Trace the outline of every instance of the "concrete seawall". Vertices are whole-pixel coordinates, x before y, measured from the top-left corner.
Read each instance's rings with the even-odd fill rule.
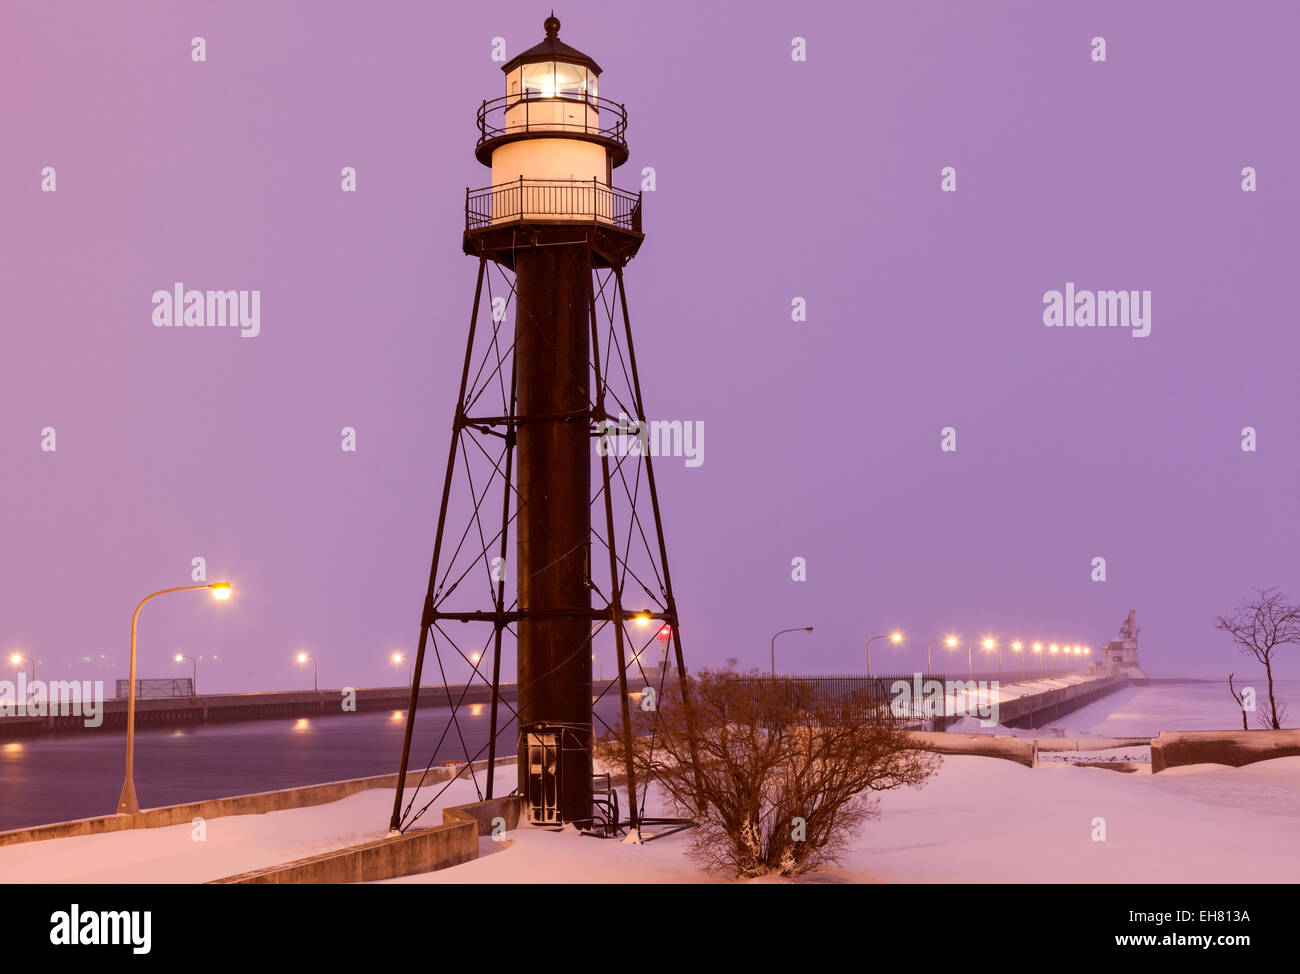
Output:
[[[191,697],[136,698],[136,728],[192,725],[196,724],[305,717],[342,712],[343,690],[322,690],[318,691],[284,691],[199,695]],[[70,715],[20,716],[0,717],[0,741],[52,733],[90,733],[125,730],[128,701],[112,697],[104,702],[101,727],[87,728],[83,716]],[[457,705],[490,704],[491,688],[483,684],[421,687],[417,707],[449,707],[449,700]],[[406,710],[409,704],[410,687],[355,688],[355,707],[357,712]],[[502,684],[501,699],[513,703],[517,698],[514,684]],[[598,694],[615,682],[594,683],[594,692]]]
[[[0,846],[77,836],[136,829],[149,829],[190,823],[196,818],[210,819],[226,816],[264,813],[331,803],[368,789],[397,787],[398,773],[215,799],[144,810],[135,815],[117,814],[23,828],[0,832]],[[469,774],[466,765],[457,768],[443,766],[407,772],[406,789],[414,788],[423,779],[426,785]],[[516,759],[511,756],[497,759],[496,768],[513,767]],[[473,764],[475,770],[486,770],[487,761],[478,761]]]
[[[1151,743],[1151,768],[1153,774],[1177,766],[1208,763],[1237,767],[1274,758],[1300,755],[1300,730],[1278,730],[1161,732]]]
[[[1000,701],[998,722],[1004,726],[1016,728],[1035,728],[1054,721],[1103,697],[1129,686],[1132,680],[1125,676],[1112,676]]]

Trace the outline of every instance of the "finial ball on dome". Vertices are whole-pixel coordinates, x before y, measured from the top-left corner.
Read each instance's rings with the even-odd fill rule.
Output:
[[[553,10],[551,14],[544,22],[544,29],[548,37],[555,37],[558,33],[562,23],[555,16]]]

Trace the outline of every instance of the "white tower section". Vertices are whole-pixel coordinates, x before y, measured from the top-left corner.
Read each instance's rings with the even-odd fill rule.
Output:
[[[491,168],[490,213],[483,212],[484,221],[496,225],[520,221],[622,223],[628,218],[620,193],[612,189],[612,170],[627,160],[626,113],[622,105],[597,96],[600,67],[588,56],[559,40],[560,21],[552,15],[545,22],[546,39],[504,64],[505,96],[483,103],[479,116],[480,138],[476,156]]]

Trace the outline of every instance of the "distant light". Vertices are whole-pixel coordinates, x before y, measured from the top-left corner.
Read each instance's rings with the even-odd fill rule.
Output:
[[[1019,641],[1014,641],[1011,645],[1012,650],[1018,652],[1022,650],[1023,644]]]
[[[184,658],[182,654],[177,654],[173,657],[176,662],[181,662]]]
[[[306,663],[309,659],[309,655],[304,652],[300,652],[297,656],[297,661],[300,663]]]
[[[11,655],[10,660],[11,664],[17,665],[21,663],[22,657],[16,653]]]
[[[1040,642],[1035,642],[1032,646],[1033,651],[1037,653],[1042,651],[1043,647]]]
[[[1052,654],[1056,654],[1058,652],[1058,648],[1057,644],[1051,644],[1050,651]]]
[[[954,636],[948,636],[945,641],[946,645],[950,648],[956,648],[958,644],[958,639]]]
[[[983,648],[986,650],[991,650],[995,648],[995,644],[994,640],[990,638],[986,638],[983,642]]]
[[[481,653],[475,652],[471,654],[470,659],[472,663],[477,664],[481,658]]]
[[[896,644],[902,643],[903,637],[902,632],[893,632],[890,636],[891,641]]]
[[[403,661],[403,657],[402,653],[398,652],[394,652],[392,655],[392,661],[395,663],[399,663]]]

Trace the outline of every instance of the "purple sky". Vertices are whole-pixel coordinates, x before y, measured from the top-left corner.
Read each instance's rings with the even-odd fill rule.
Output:
[[[688,664],[765,666],[772,631],[815,624],[777,644],[786,672],[859,671],[864,638],[898,624],[910,635],[907,650],[872,649],[875,669],[912,669],[942,633],[1103,643],[1135,607],[1148,671],[1216,676],[1252,671],[1210,624],[1253,586],[1279,585],[1300,598],[1295,556],[1300,499],[1294,306],[1300,101],[1294,47],[1300,15],[1214,3],[905,3],[564,5],[561,37],[603,65],[600,94],[628,104],[631,159],[614,181],[635,191],[643,165],[657,169],[657,191],[645,194],[646,243],[626,275],[649,415],[705,423],[705,464],[663,459],[657,468]],[[505,90],[490,42],[502,35],[510,57],[540,40],[547,7],[530,4],[223,3],[7,3],[0,31],[0,283],[5,301],[0,366],[0,649],[36,655],[45,674],[124,677],[131,608],[151,589],[187,584],[193,556],[238,586],[230,604],[182,594],[151,603],[141,622],[141,676],[185,675],[172,652],[220,656],[199,675],[205,690],[311,686],[291,654],[302,646],[319,655],[322,686],[398,683],[388,652],[414,647],[476,267],[460,252],[465,187],[491,182],[473,156],[477,104]],[[262,334],[152,327],[151,294],[177,281],[196,288],[262,289]],[[1042,294],[1066,285],[1153,291],[1152,333],[1043,327]],[[341,167],[357,167],[358,193],[339,192]],[[941,167],[957,168],[958,193],[939,192]],[[103,670],[68,662],[102,653],[119,661]],[[957,427],[958,453],[940,452],[941,427]],[[57,167],[57,193],[40,192],[41,167]],[[790,321],[791,297],[808,299],[808,323]],[[359,430],[356,454],[339,450],[342,426]],[[1257,168],[1259,192],[1241,192],[1242,167]],[[192,36],[206,37],[208,62],[191,63]],[[1106,37],[1107,63],[1089,59],[1092,36]],[[807,37],[808,62],[790,60],[793,36]],[[1106,557],[1108,581],[1090,581],[1090,559]],[[1240,450],[1244,425],[1258,429],[1258,452]],[[57,428],[57,454],[39,449],[44,426]],[[793,557],[808,559],[808,581],[790,580]],[[1300,675],[1300,647],[1281,672]]]

